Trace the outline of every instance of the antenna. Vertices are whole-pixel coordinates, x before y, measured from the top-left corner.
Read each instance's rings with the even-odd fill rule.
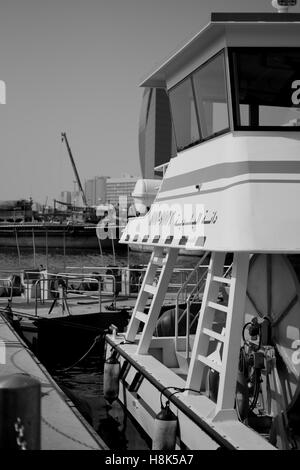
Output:
[[[297,2],[297,0],[272,0],[272,6],[277,9],[278,13],[287,13],[290,6],[291,7],[296,6]]]

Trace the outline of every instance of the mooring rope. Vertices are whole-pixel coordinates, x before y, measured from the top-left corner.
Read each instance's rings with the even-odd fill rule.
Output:
[[[102,337],[102,335],[98,335],[94,340],[92,344],[86,353],[78,360],[75,363],[68,367],[60,370],[62,371],[60,372],[65,372],[71,369],[81,362],[89,353],[92,350],[96,343],[100,341]]]

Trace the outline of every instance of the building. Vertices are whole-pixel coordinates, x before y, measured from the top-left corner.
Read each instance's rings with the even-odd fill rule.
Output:
[[[127,201],[129,205],[133,204],[133,200],[132,193],[134,189],[136,183],[139,178],[135,177],[123,177],[121,178],[108,178],[106,182],[106,202],[111,204],[115,206],[119,203],[119,198],[122,196],[127,196]]]
[[[85,184],[85,193],[88,205],[91,206],[96,206],[102,203],[102,204],[106,202],[106,181],[107,177],[103,176],[100,177],[98,176],[93,178],[86,181]]]

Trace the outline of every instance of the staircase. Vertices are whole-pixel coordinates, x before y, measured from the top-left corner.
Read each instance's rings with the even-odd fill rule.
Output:
[[[141,324],[143,325],[141,337],[137,349],[137,354],[146,354],[148,353],[152,337],[168,287],[178,255],[179,249],[173,248],[169,248],[166,254],[163,253],[163,247],[154,247],[137,301],[127,330],[126,341],[134,341]],[[145,306],[149,298],[151,298],[151,304],[148,313],[144,313]],[[158,275],[157,285],[153,284]],[[160,270],[159,275],[157,270]]]
[[[218,395],[214,419],[221,419],[230,415],[235,416],[234,406],[235,398],[236,380],[238,368],[239,352],[241,341],[241,334],[244,316],[244,309],[249,263],[249,253],[235,253],[232,268],[232,274],[230,279],[223,276],[224,270],[225,253],[214,252],[211,256],[197,329],[194,341],[186,384],[186,388],[200,391],[208,368],[215,370],[219,375]],[[219,290],[221,285],[229,287],[228,304],[218,303]],[[215,328],[217,316],[225,316],[225,325],[221,332],[217,332]],[[216,348],[211,352],[212,341]]]

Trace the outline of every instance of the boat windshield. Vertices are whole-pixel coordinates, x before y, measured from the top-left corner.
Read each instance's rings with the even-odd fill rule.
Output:
[[[199,68],[169,91],[169,95],[177,146],[177,150],[181,151],[229,130],[228,104],[226,88],[225,67],[224,52],[222,51]]]
[[[277,130],[283,127],[287,130],[299,130],[294,127],[300,127],[300,48],[238,48],[229,50],[233,103],[234,129],[244,130]]]

